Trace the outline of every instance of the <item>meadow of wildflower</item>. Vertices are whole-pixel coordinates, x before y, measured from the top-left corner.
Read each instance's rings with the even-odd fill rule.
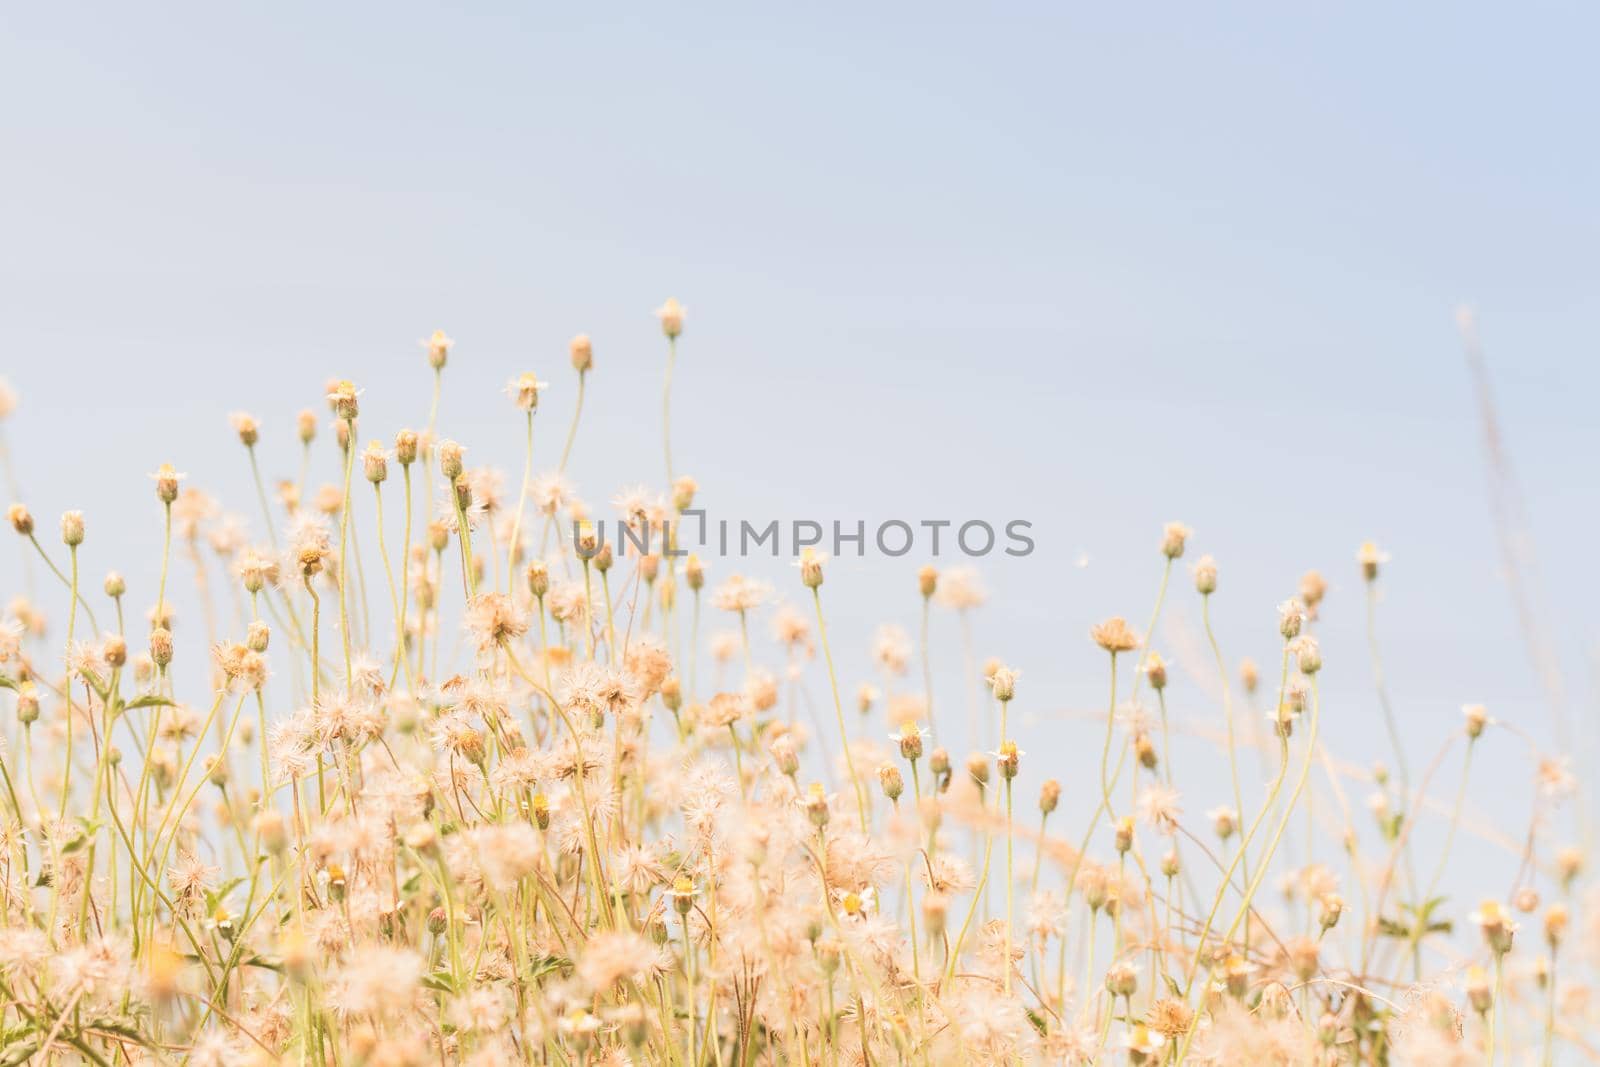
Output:
[[[1278,645],[1270,662],[1229,659],[1211,625],[1224,574],[1181,521],[1150,532],[1147,574],[1129,576],[1142,616],[1060,620],[1069,640],[1097,649],[1106,694],[1093,749],[1028,752],[1030,727],[1013,712],[1030,682],[1013,664],[931,647],[929,617],[972,610],[985,596],[969,566],[897,561],[920,631],[882,630],[872,648],[879,679],[841,677],[828,634],[837,582],[825,553],[800,550],[784,591],[676,543],[701,487],[672,463],[672,370],[686,315],[671,299],[662,305],[661,484],[589,504],[567,483],[596,354],[587,336],[571,340],[562,410],[540,399],[548,383],[523,373],[499,396],[459,397],[441,420],[454,342],[440,331],[421,343],[415,428],[369,424],[359,382],[335,381],[303,412],[218,413],[215,447],[231,437],[240,476],[213,494],[165,463],[152,472],[147,520],[164,531],[156,587],[135,592],[118,572],[88,574],[82,555],[136,516],[36,515],[19,499],[6,514],[40,586],[9,601],[1,631],[4,917],[0,938],[0,1063],[708,1064],[1547,1064],[1596,1056],[1583,959],[1568,952],[1586,860],[1555,813],[1575,786],[1564,764],[1529,745],[1541,788],[1529,824],[1474,911],[1441,889],[1453,849],[1478,847],[1462,811],[1482,739],[1527,733],[1470,704],[1435,754],[1407,753],[1388,697],[1375,615],[1388,557],[1372,543],[1352,547],[1350,573],[1365,589],[1369,660],[1324,665],[1317,637],[1329,582],[1314,570],[1260,623]],[[1225,804],[1187,812],[1168,710],[1169,664],[1149,637],[1180,598],[1198,606],[1215,697],[1190,715],[1229,785]],[[1321,743],[1324,673],[1369,675],[1383,728],[1370,734],[1371,810],[1348,798],[1358,781]],[[522,456],[474,456],[474,426],[513,419],[526,440]],[[299,469],[264,471],[256,447],[265,435],[298,435]],[[338,461],[338,482],[306,484],[318,449]],[[178,618],[168,591],[193,586],[201,617]],[[934,662],[962,656],[957,689]]]

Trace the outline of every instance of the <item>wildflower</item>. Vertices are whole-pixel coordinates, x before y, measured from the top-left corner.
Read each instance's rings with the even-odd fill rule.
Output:
[[[1278,607],[1280,633],[1286,641],[1291,641],[1300,635],[1306,618],[1305,605],[1296,597],[1280,603]]]
[[[429,366],[437,371],[442,370],[448,360],[449,354],[455,342],[441,330],[436,330],[426,339],[419,342],[426,351]]]
[[[987,594],[975,569],[968,567],[954,567],[946,570],[940,574],[935,599],[943,606],[962,612],[982,605],[987,599]]]
[[[473,636],[480,654],[492,652],[505,642],[520,637],[527,632],[529,621],[526,614],[516,608],[509,597],[503,593],[481,593],[471,600],[467,608],[466,627]]]
[[[1170,835],[1176,833],[1178,816],[1182,813],[1178,792],[1166,786],[1156,785],[1144,789],[1139,798],[1140,813],[1144,821],[1163,834]]]
[[[378,441],[371,441],[362,452],[363,475],[368,481],[375,485],[381,484],[387,477],[387,471],[388,453]]]
[[[1570,761],[1567,756],[1542,758],[1539,762],[1537,770],[1537,780],[1541,794],[1552,800],[1561,800],[1573,795],[1577,788],[1577,782],[1570,769]]]
[[[1493,952],[1502,956],[1511,950],[1514,936],[1519,927],[1510,918],[1501,904],[1493,899],[1486,899],[1470,917],[1471,921],[1479,927],[1487,943]]]
[[[1224,805],[1212,809],[1207,812],[1207,818],[1211,821],[1213,830],[1221,841],[1225,842],[1238,830],[1238,814],[1232,807]]]
[[[1357,556],[1357,561],[1360,566],[1363,577],[1369,583],[1375,581],[1378,577],[1380,565],[1388,562],[1390,558],[1388,554],[1380,551],[1372,541],[1366,541],[1361,544]]]
[[[1130,651],[1140,646],[1140,640],[1122,617],[1112,617],[1091,628],[1090,634],[1095,643],[1104,650],[1114,655],[1120,652]]]
[[[832,889],[832,896],[842,916],[846,921],[859,922],[865,919],[876,904],[876,891],[869,886],[858,890],[847,890],[838,888]]]
[[[1139,966],[1126,961],[1117,961],[1108,968],[1105,977],[1105,988],[1115,997],[1131,998],[1137,990]]]
[[[802,582],[805,587],[815,589],[823,583],[823,566],[827,559],[827,555],[807,546],[801,553],[795,564],[801,571]]]
[[[730,727],[748,717],[750,713],[750,705],[743,695],[727,692],[720,692],[713,696],[700,721],[712,729],[724,729]]]
[[[674,298],[669,297],[655,312],[664,334],[670,339],[676,339],[682,332],[684,316],[684,307]]]
[[[531,413],[537,408],[539,392],[548,387],[548,383],[540,381],[535,374],[525,372],[507,384],[506,390],[507,394],[519,409]]]
[[[1182,1000],[1168,997],[1157,1001],[1151,1008],[1146,1018],[1146,1024],[1151,1030],[1165,1038],[1172,1039],[1187,1033],[1194,1020],[1194,1014]]]
[[[771,589],[764,583],[735,574],[731,576],[716,589],[712,596],[712,604],[719,609],[734,613],[741,613],[753,610],[767,601]]]
[[[158,498],[165,504],[171,504],[178,498],[179,484],[187,475],[176,472],[170,464],[163,464],[150,477],[156,482]]]
[[[569,341],[569,356],[573,368],[582,374],[591,369],[593,364],[592,347],[592,342],[587,334],[578,334]]]
[[[1306,606],[1308,612],[1312,617],[1316,616],[1317,609],[1326,594],[1327,588],[1327,582],[1317,570],[1310,570],[1301,576],[1299,594],[1301,599]]]
[[[248,448],[254,446],[259,439],[259,424],[255,417],[245,412],[234,412],[229,415],[229,421],[242,444]]]
[[[1297,638],[1292,647],[1300,671],[1307,676],[1313,675],[1321,669],[1322,659],[1319,646],[1315,638],[1308,634],[1304,634]]]
[[[334,414],[343,422],[351,422],[359,415],[359,391],[349,380],[340,380],[330,384],[327,397]]]
[[[1241,684],[1247,693],[1254,694],[1259,684],[1259,669],[1255,661],[1247,657],[1241,660],[1239,669]]]
[[[993,696],[1000,702],[1005,703],[1011,701],[1014,697],[1016,681],[1020,673],[1004,666],[998,668],[990,675],[989,680]]]
[[[1177,559],[1183,555],[1187,538],[1192,534],[1192,530],[1183,523],[1174,521],[1165,524],[1161,548],[1162,554],[1169,560]]]

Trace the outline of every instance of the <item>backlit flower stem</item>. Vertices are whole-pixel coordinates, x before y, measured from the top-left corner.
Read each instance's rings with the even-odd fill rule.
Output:
[[[823,647],[845,760],[856,795],[861,831],[866,834],[868,827],[864,790],[856,771],[851,752],[843,713],[836,672],[828,638],[820,597],[820,588],[813,586],[812,590],[818,623],[820,641]]]

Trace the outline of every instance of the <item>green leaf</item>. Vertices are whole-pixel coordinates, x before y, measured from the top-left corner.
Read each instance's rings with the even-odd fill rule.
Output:
[[[0,1067],[13,1067],[29,1060],[39,1049],[43,1042],[43,1038],[36,1034],[5,1047],[0,1053]]]
[[[429,989],[454,995],[456,991],[455,983],[449,973],[445,971],[437,971],[422,977],[421,984]]]
[[[147,695],[128,702],[123,706],[124,710],[130,710],[155,706],[165,706],[176,707],[177,703],[168,698],[157,695]]]

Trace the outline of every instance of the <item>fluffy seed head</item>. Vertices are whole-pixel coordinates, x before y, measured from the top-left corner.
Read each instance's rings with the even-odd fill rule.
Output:
[[[1138,647],[1141,641],[1123,617],[1114,616],[1092,627],[1090,633],[1091,637],[1100,648],[1113,654],[1130,651]]]

